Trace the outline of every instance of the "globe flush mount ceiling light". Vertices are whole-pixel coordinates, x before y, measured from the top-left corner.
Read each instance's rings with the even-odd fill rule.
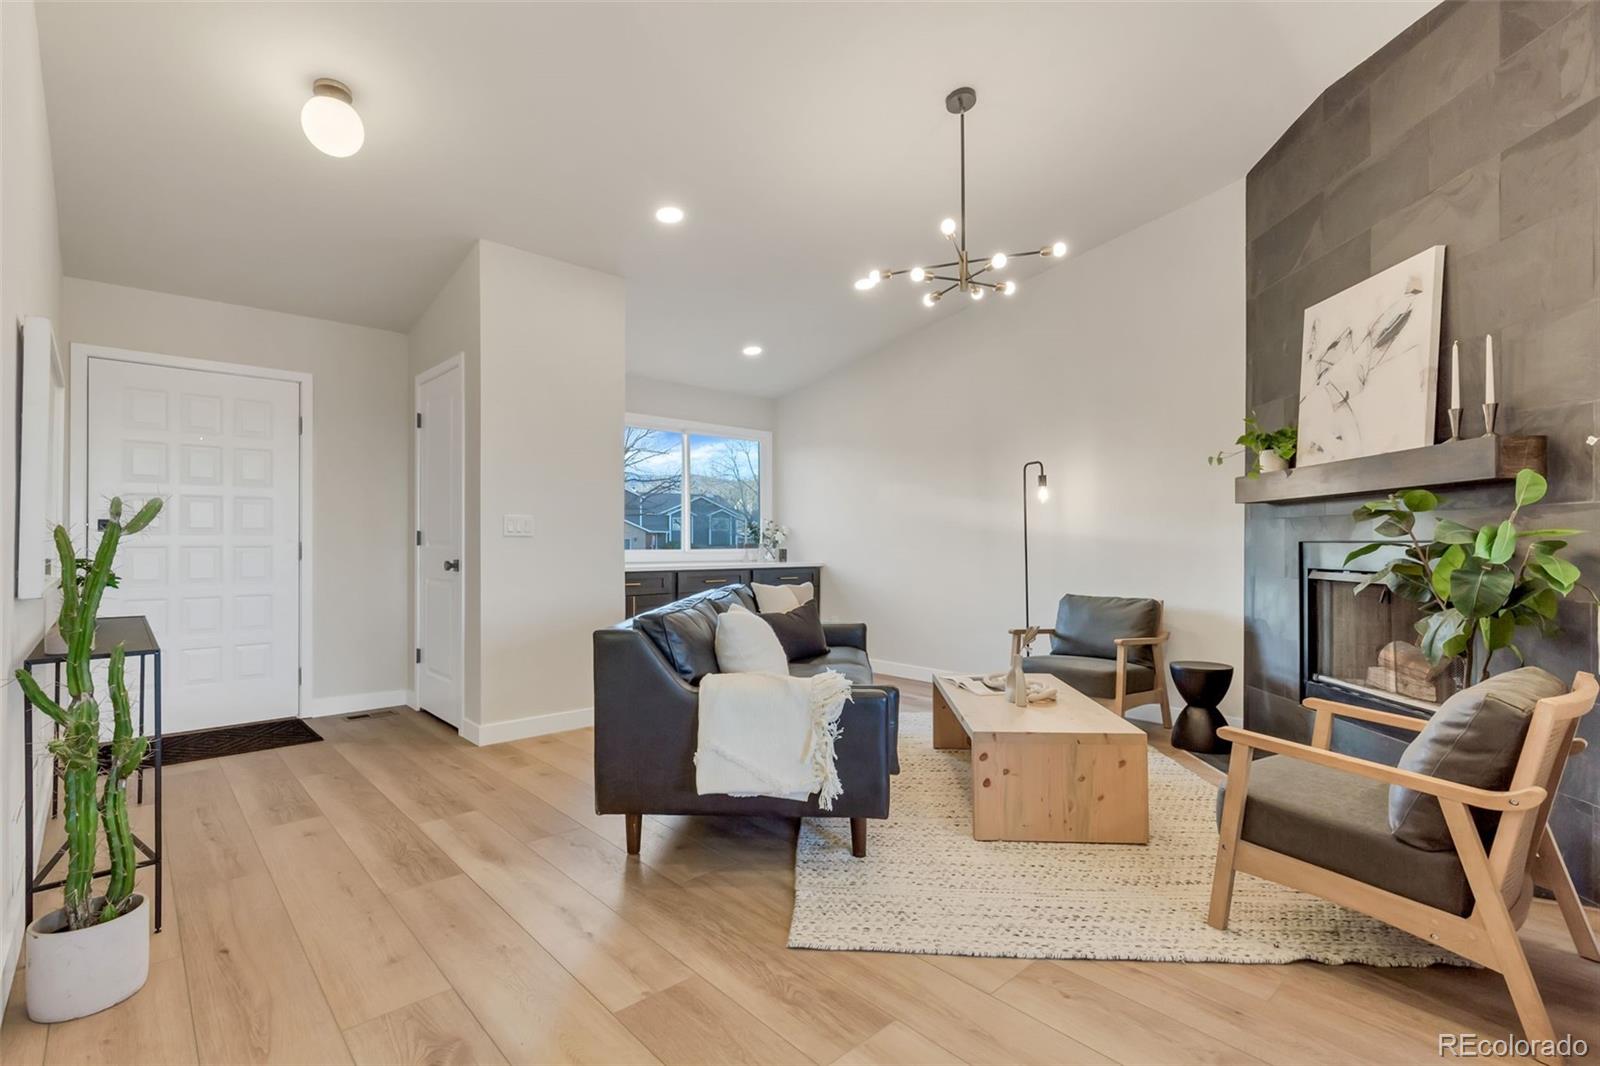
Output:
[[[342,159],[354,155],[364,144],[364,128],[361,118],[354,108],[351,91],[345,84],[334,79],[324,77],[316,79],[313,84],[313,95],[302,108],[301,117],[302,130],[312,145],[327,155]]]
[[[961,87],[949,93],[945,101],[946,109],[960,119],[960,216],[944,218],[939,227],[941,234],[951,241],[956,258],[950,261],[906,269],[884,270],[875,269],[853,283],[858,291],[869,291],[885,280],[902,275],[908,275],[910,282],[935,286],[922,294],[922,305],[932,308],[949,292],[959,289],[979,301],[988,289],[1009,297],[1018,290],[1015,280],[995,281],[992,272],[1003,270],[1011,260],[1032,256],[1060,258],[1067,254],[1067,244],[1059,240],[1035,250],[1008,253],[998,252],[986,259],[972,260],[969,255],[965,222],[965,114],[976,105],[976,91],[969,87]]]

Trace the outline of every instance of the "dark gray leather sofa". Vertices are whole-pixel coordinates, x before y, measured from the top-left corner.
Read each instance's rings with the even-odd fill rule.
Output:
[[[888,817],[890,775],[898,772],[897,743],[898,689],[874,684],[866,647],[866,627],[861,624],[826,624],[827,654],[790,664],[791,675],[808,676],[834,668],[854,682],[852,696],[844,707],[836,753],[843,793],[830,812],[821,811],[813,798],[806,801],[697,794],[694,783],[699,679],[717,669],[714,646],[716,617],[736,602],[756,610],[749,586],[733,585],[690,596],[594,633],[596,813],[626,815],[628,853],[637,855],[643,814],[711,814],[801,817],[849,817],[854,855],[864,856],[866,819]]]

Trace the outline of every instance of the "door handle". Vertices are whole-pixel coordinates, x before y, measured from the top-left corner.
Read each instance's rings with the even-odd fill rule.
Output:
[[[447,560],[442,564],[445,571],[454,571],[459,572],[461,568],[461,563],[458,558],[453,560]]]

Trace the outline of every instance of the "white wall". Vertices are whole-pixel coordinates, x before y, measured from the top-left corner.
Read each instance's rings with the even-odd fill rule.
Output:
[[[407,597],[411,519],[407,504],[411,457],[411,380],[406,336],[382,330],[72,278],[62,281],[61,341],[308,372],[313,375],[313,473],[312,546],[313,550],[311,712],[346,712],[403,701],[411,683]]]
[[[624,288],[620,278],[489,242],[480,242],[479,466],[481,695],[474,718],[463,727],[463,736],[483,743],[586,723],[592,716],[592,632],[615,621],[622,585],[622,552],[614,537],[595,533],[619,528],[623,506],[618,488],[624,391]],[[532,514],[536,535],[527,539],[502,536],[505,514]]]
[[[1205,456],[1237,437],[1244,368],[1244,185],[1240,182],[1022,283],[1018,296],[935,317],[930,325],[832,377],[782,398],[779,405],[778,511],[794,531],[791,550],[826,565],[830,617],[868,622],[874,663],[977,671],[1004,668],[1010,628],[1022,620],[1021,467],[1029,459],[1045,461],[1053,494],[1044,506],[1030,499],[1033,622],[1048,622],[1062,592],[1150,596],[1165,599],[1172,657],[1242,662],[1243,512],[1232,500],[1232,473],[1207,467]],[[1235,684],[1224,709],[1238,714],[1241,686]]]
[[[736,427],[772,431],[777,425],[777,402],[770,398],[703,388],[629,374],[626,378],[626,409],[628,413]]]
[[[59,319],[61,273],[53,174],[33,3],[24,1],[0,4],[0,576],[0,647],[5,648],[8,675],[43,634],[53,602],[14,600],[17,402],[17,320],[25,314]],[[0,1004],[8,997],[20,942],[23,913],[23,781],[18,750],[22,701],[16,684],[5,684],[0,705],[5,741],[0,743],[0,931],[4,938]]]

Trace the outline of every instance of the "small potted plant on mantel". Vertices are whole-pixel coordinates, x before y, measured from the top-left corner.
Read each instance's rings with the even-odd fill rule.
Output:
[[[1295,456],[1297,447],[1297,429],[1292,425],[1269,431],[1264,430],[1253,414],[1244,419],[1245,431],[1234,442],[1241,447],[1231,451],[1220,451],[1208,457],[1208,464],[1220,467],[1230,458],[1248,449],[1255,454],[1255,462],[1247,473],[1250,478],[1258,477],[1261,472],[1279,472],[1287,469]]]
[[[64,673],[70,700],[65,708],[49,697],[25,668],[15,673],[28,700],[59,726],[59,736],[48,744],[63,783],[68,862],[61,907],[40,917],[26,929],[26,1004],[29,1017],[39,1023],[62,1022],[101,1011],[135,994],[147,980],[149,966],[150,924],[145,898],[134,892],[137,852],[129,822],[125,785],[144,759],[149,738],[134,735],[124,671],[124,648],[119,644],[110,654],[107,685],[114,720],[108,760],[101,756],[101,707],[95,695],[91,665],[99,607],[106,588],[117,586],[112,566],[121,536],[144,530],[161,510],[162,500],[153,497],[124,525],[120,497],[110,500],[109,517],[93,559],[78,558],[66,529],[58,525],[53,533],[61,566],[60,638],[66,643]],[[109,868],[103,894],[94,895],[95,869],[103,831]]]

